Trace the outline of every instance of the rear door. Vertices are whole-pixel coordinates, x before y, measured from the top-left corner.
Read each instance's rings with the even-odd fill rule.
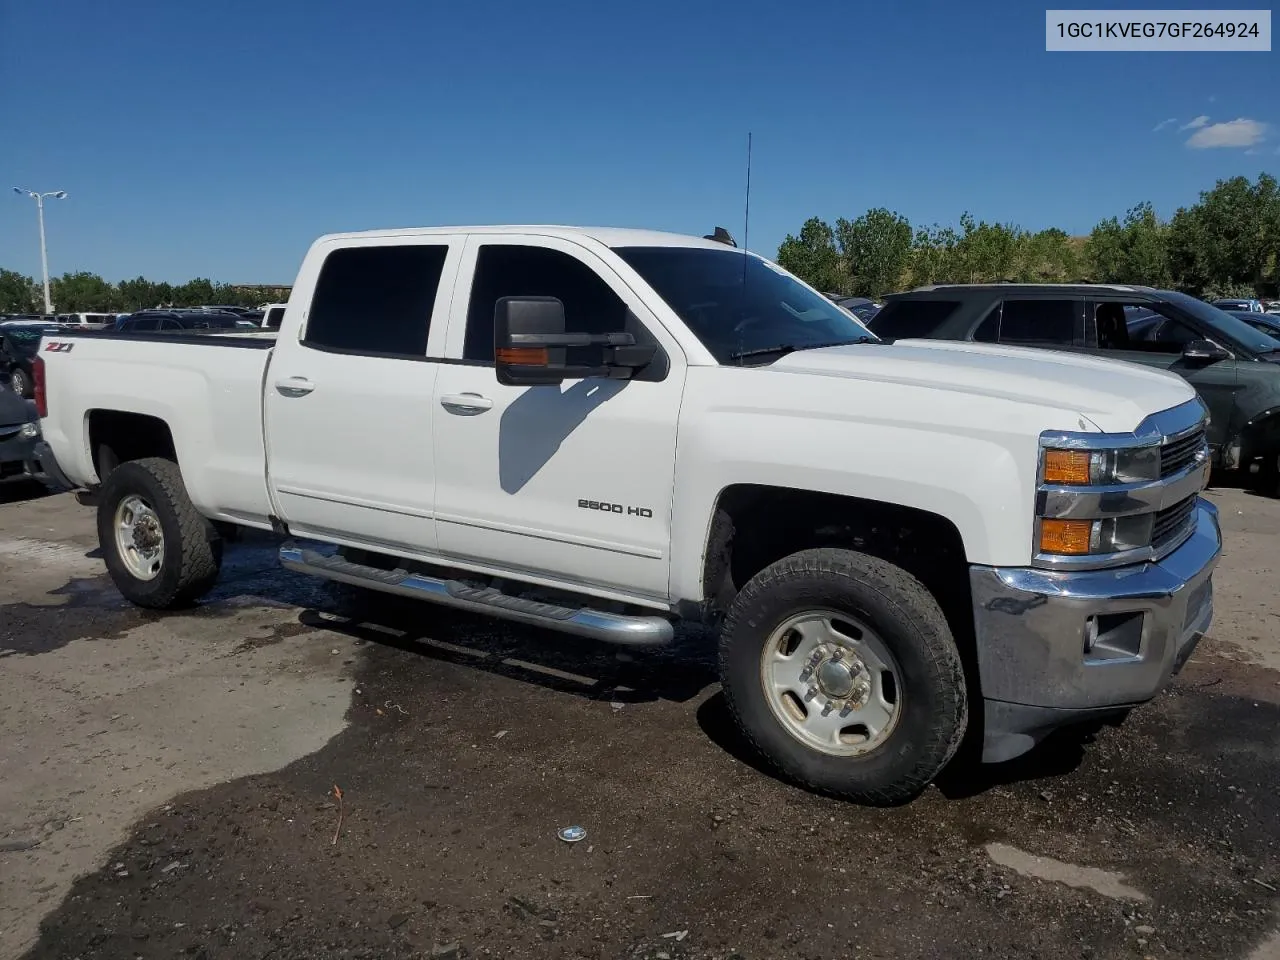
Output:
[[[453,281],[462,247],[460,237],[429,235],[414,237],[374,237],[337,242],[318,266],[318,275],[298,278],[300,287],[314,286],[314,295],[289,307],[304,312],[290,334],[277,342],[264,389],[269,481],[277,508],[294,533],[393,552],[422,553],[435,551],[435,467],[432,400],[439,364],[430,357],[441,353]]]

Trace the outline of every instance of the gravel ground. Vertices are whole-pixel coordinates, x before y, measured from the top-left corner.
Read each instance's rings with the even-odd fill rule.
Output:
[[[730,728],[704,635],[688,633],[676,650],[626,659],[601,646],[381,597],[357,608],[344,593],[276,569],[271,543],[256,538],[234,546],[216,595],[191,614],[156,616],[124,605],[101,572],[89,512],[69,496],[30,498],[0,490],[0,958],[472,957],[565,958],[1280,958],[1280,633],[1274,585],[1280,550],[1280,502],[1214,489],[1227,538],[1213,631],[1167,693],[1093,737],[1066,736],[999,768],[961,763],[911,806],[868,810],[807,794],[758,772]],[[586,839],[567,845],[555,833],[569,824],[586,827]]]

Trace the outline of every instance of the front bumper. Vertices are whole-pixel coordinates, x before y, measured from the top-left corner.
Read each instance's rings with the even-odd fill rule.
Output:
[[[58,468],[49,445],[36,437],[26,438],[15,437],[0,442],[0,483],[36,480],[52,490],[68,489],[71,485]]]
[[[1153,698],[1179,670],[1208,628],[1212,618],[1212,574],[1222,547],[1216,506],[1201,497],[1197,502],[1195,530],[1185,543],[1161,560],[1107,570],[1060,572],[1026,568],[971,567],[970,574],[985,722],[983,759],[991,763],[1006,760],[1023,753],[1054,729],[1075,722],[1111,715]]]

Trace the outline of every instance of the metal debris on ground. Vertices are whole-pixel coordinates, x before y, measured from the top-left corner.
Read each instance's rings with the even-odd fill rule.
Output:
[[[407,711],[404,710],[402,706],[397,703],[392,703],[391,699],[384,702],[384,707],[389,710],[394,709],[403,715],[408,716]]]
[[[331,792],[336,797],[338,812],[338,820],[334,835],[331,841],[331,845],[336,845],[339,837],[342,826],[344,814],[343,799],[343,793],[340,787],[335,783]]]
[[[572,843],[580,841],[586,837],[587,833],[586,828],[579,826],[569,826],[560,829],[557,833],[558,838],[563,841],[568,843]]]
[[[672,939],[676,940],[678,942],[683,940],[688,934],[688,929],[661,934],[663,938]]]
[[[500,739],[506,736],[509,731],[504,729],[497,731],[494,735],[494,739]]]

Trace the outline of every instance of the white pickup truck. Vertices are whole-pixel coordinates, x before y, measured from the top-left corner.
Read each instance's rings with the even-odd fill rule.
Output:
[[[967,732],[988,762],[1012,758],[1064,723],[1113,717],[1157,695],[1212,620],[1211,576],[1221,544],[1215,508],[1199,496],[1208,479],[1205,409],[1185,380],[1166,372],[1065,353],[968,343],[878,340],[845,311],[770,261],[724,242],[646,231],[527,226],[405,230],[324,236],[307,253],[276,337],[66,333],[46,336],[36,370],[43,438],[68,483],[96,492],[99,536],[109,572],[126,598],[152,608],[191,604],[215,583],[227,524],[277,531],[283,564],[297,571],[628,646],[669,644],[681,618],[718,624],[721,682],[735,720],[772,769],[797,783],[866,803],[894,803],[916,796],[952,758]]]

